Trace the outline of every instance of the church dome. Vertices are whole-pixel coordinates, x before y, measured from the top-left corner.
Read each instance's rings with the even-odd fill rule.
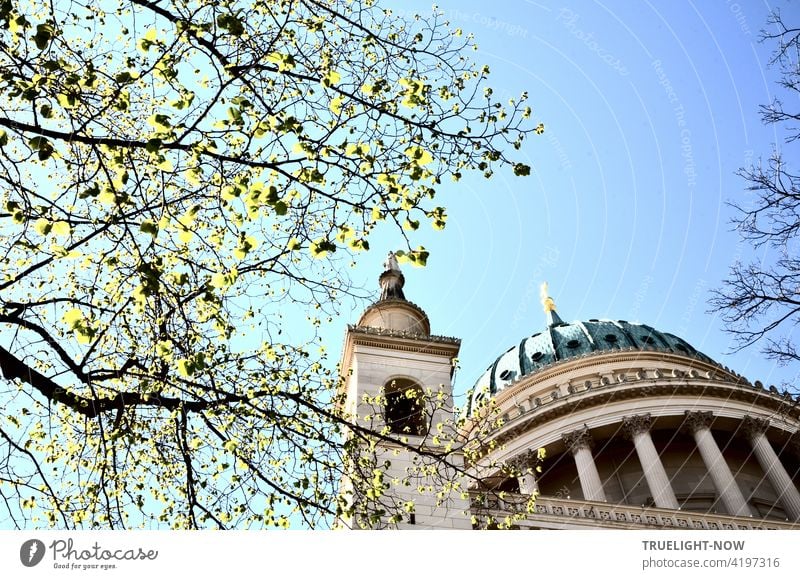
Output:
[[[592,319],[585,321],[562,322],[553,309],[549,314],[550,323],[544,330],[524,339],[517,345],[513,346],[495,360],[478,380],[471,392],[470,407],[474,408],[480,400],[495,395],[521,378],[572,359],[616,351],[657,351],[681,355],[716,364],[712,359],[697,350],[682,338],[666,332],[659,331],[648,325],[623,321]]]

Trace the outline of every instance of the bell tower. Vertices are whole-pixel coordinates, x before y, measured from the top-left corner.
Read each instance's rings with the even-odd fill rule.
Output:
[[[342,483],[342,491],[355,510],[356,516],[338,523],[349,528],[450,529],[471,529],[466,481],[463,476],[463,456],[458,450],[458,436],[454,427],[452,386],[451,382],[460,345],[460,339],[431,335],[429,318],[421,308],[407,300],[403,291],[405,279],[394,254],[390,252],[379,279],[381,298],[366,309],[357,323],[347,327],[341,363],[343,410],[353,426],[349,434],[353,452],[348,468],[350,475]]]

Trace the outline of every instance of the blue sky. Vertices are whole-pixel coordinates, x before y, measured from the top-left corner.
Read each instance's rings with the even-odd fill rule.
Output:
[[[760,122],[757,106],[774,98],[778,71],[767,66],[773,46],[757,42],[773,2],[595,2],[587,0],[550,4],[520,0],[491,4],[477,1],[447,0],[437,4],[454,26],[475,34],[479,47],[475,59],[490,66],[495,94],[514,96],[527,89],[536,120],[546,123],[546,134],[531,139],[522,150],[535,172],[523,179],[504,171],[488,181],[478,176],[442,186],[437,203],[448,206],[449,222],[444,232],[425,231],[417,238],[432,254],[426,269],[405,267],[407,297],[427,310],[434,333],[462,338],[461,369],[455,383],[458,405],[483,370],[505,349],[544,327],[544,316],[539,301],[539,283],[548,281],[560,315],[566,320],[605,318],[639,321],[681,336],[713,358],[750,378],[767,384],[794,381],[798,368],[777,367],[752,348],[731,356],[732,343],[718,318],[707,313],[709,290],[719,285],[733,261],[760,258],[731,231],[729,200],[747,201],[746,184],[734,171],[769,156],[782,134]],[[372,251],[360,257],[354,278],[373,287],[387,250],[401,246],[399,237],[385,231],[371,240]],[[364,304],[359,304],[330,329],[337,346],[346,323],[355,322]],[[384,2],[397,12],[430,11],[428,2]],[[791,20],[798,7],[786,4],[783,14]]]

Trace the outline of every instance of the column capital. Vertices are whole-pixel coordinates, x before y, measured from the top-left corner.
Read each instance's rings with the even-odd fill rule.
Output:
[[[769,419],[764,419],[756,418],[749,416],[745,416],[741,425],[742,430],[749,439],[754,439],[760,435],[764,434],[769,426]]]
[[[648,432],[652,425],[652,416],[647,412],[646,414],[627,416],[623,418],[622,424],[623,434],[627,439],[631,440],[638,434]]]
[[[712,422],[714,417],[712,411],[690,411],[685,411],[684,427],[690,431],[693,434],[699,430],[710,428]]]
[[[573,453],[585,448],[587,449],[591,449],[593,445],[593,440],[588,428],[585,425],[584,428],[562,435],[562,439],[569,450]]]
[[[525,474],[534,470],[539,462],[539,457],[538,453],[530,449],[529,449],[506,461],[505,464],[506,468],[516,474]]]

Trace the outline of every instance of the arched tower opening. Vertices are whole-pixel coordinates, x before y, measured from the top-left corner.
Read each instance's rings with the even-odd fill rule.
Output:
[[[421,436],[427,434],[428,428],[428,418],[425,408],[424,393],[422,387],[416,382],[408,378],[396,378],[384,385],[385,401],[383,410],[385,422],[392,433]]]

